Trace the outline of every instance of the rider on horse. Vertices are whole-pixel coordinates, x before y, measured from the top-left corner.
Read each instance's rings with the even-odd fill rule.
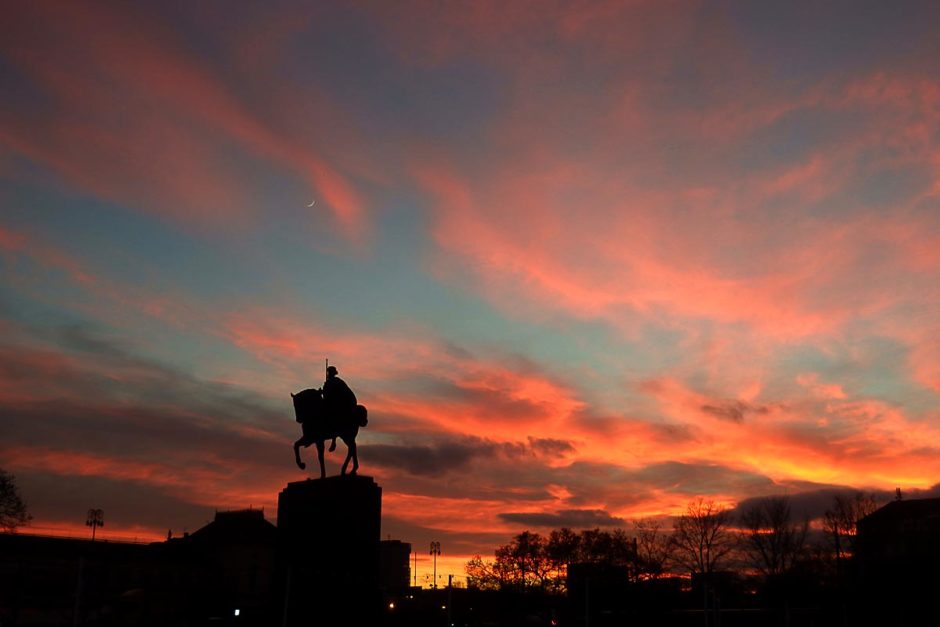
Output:
[[[326,408],[328,419],[336,424],[351,415],[357,404],[356,396],[346,383],[338,375],[338,369],[334,366],[329,366],[326,371],[327,377],[322,387],[322,394]],[[330,453],[336,449],[336,437],[333,437],[329,449]]]
[[[356,397],[346,384],[336,376],[338,372],[335,367],[328,367],[327,378],[321,389],[306,389],[291,395],[296,420],[302,426],[302,437],[295,441],[293,446],[296,465],[303,470],[306,466],[300,456],[300,447],[307,448],[312,444],[316,445],[321,479],[326,477],[324,457],[326,439],[332,439],[331,451],[335,450],[337,436],[347,445],[347,455],[341,469],[341,475],[346,475],[348,464],[352,462],[351,474],[355,475],[359,467],[356,438],[360,428],[368,425],[368,411],[365,406],[357,404]]]

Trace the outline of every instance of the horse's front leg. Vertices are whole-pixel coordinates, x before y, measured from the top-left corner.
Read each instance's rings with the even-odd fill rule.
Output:
[[[321,473],[321,479],[326,477],[324,457],[324,440],[316,441],[317,452]]]
[[[294,442],[293,448],[295,455],[295,460],[297,465],[301,470],[305,469],[305,463],[301,459],[299,449],[303,441],[303,437]]]
[[[353,462],[353,469],[350,474],[355,474],[359,466],[355,441],[351,442],[346,442],[348,450],[347,455],[342,468],[341,474],[345,475],[347,470],[348,465],[351,459]]]

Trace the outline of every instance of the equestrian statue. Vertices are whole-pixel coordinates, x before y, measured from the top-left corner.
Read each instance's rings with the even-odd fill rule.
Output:
[[[355,475],[359,467],[356,443],[355,440],[360,427],[365,427],[368,423],[367,410],[365,406],[358,404],[355,395],[346,383],[338,377],[338,370],[333,366],[328,366],[326,380],[320,389],[307,389],[292,395],[296,421],[301,424],[303,435],[293,445],[296,464],[301,469],[305,469],[306,465],[300,458],[300,447],[308,448],[311,444],[316,444],[319,464],[322,478],[326,477],[324,458],[325,440],[331,439],[330,452],[335,450],[337,436],[346,444],[348,452],[340,473],[345,476],[350,460],[353,464],[350,474]]]

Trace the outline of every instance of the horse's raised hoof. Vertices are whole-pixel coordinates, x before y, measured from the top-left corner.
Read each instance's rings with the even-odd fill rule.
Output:
[[[306,468],[306,464],[303,462],[298,462],[297,465],[299,468],[299,469],[303,470]]]

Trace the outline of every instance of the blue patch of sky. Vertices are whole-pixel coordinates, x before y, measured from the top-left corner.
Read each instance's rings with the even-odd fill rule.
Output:
[[[327,18],[312,21],[310,31],[303,37],[292,40],[286,57],[292,60],[291,66],[284,69],[285,77],[300,84],[310,83],[327,92],[353,115],[365,136],[388,136],[389,128],[407,138],[416,133],[433,137],[446,137],[449,145],[478,142],[480,132],[501,104],[502,81],[495,73],[482,66],[468,62],[454,62],[440,67],[408,65],[386,46],[386,39],[377,26],[352,7],[334,5]]]
[[[846,369],[852,365],[843,349],[835,353],[831,347],[825,348],[811,343],[793,342],[776,347],[772,356],[773,366],[765,370],[764,389],[763,398],[768,401],[791,398],[795,389],[799,389],[796,379],[799,374],[818,374],[820,383],[831,384],[845,384]]]
[[[12,226],[29,227],[79,259],[87,260],[93,271],[121,284],[159,290],[161,284],[172,288],[171,295],[188,294],[197,302],[248,304],[264,307],[293,309],[295,298],[343,326],[384,330],[390,324],[428,326],[450,341],[469,344],[494,343],[526,355],[552,332],[520,320],[506,320],[473,294],[438,281],[423,270],[425,252],[419,214],[406,203],[379,213],[375,250],[365,256],[318,250],[305,230],[292,223],[272,223],[247,236],[251,241],[232,241],[231,237],[214,238],[190,234],[151,216],[129,211],[109,203],[76,195],[68,196],[54,186],[38,188],[23,184],[13,190],[14,205],[23,209],[10,215]],[[163,356],[197,367],[207,352],[218,355],[219,346],[212,337],[181,339],[178,332],[153,319],[135,320],[136,331],[149,338],[162,338],[157,347]],[[71,298],[72,303],[88,298],[79,291]],[[557,350],[568,355],[578,352],[569,346]],[[289,192],[280,202],[292,203]]]
[[[859,368],[854,374],[853,382],[861,396],[877,398],[901,407],[905,414],[912,418],[936,409],[937,395],[914,380],[908,359],[910,348],[891,338],[872,336],[858,339],[854,344],[855,349],[860,351],[866,360],[865,367]]]
[[[853,345],[860,355],[861,366],[853,368],[850,375],[852,388],[850,396],[878,399],[898,407],[910,419],[934,419],[938,394],[913,379],[909,358],[911,348],[891,338],[872,336],[857,339]]]
[[[112,280],[132,286],[158,286],[163,278],[171,279],[173,287],[211,299],[228,282],[238,281],[237,274],[228,274],[229,262],[219,259],[219,251],[211,240],[192,235],[176,226],[149,215],[56,185],[25,184],[11,183],[13,190],[7,201],[11,207],[5,216],[5,224],[33,233],[87,265],[92,273],[98,273]]]
[[[425,213],[403,196],[395,199],[387,199],[383,210],[375,215],[373,248],[366,254],[334,254],[313,249],[303,252],[304,244],[293,233],[281,232],[277,236],[284,244],[269,248],[272,259],[283,271],[285,284],[296,287],[296,296],[314,310],[323,312],[336,323],[361,329],[385,330],[390,327],[427,329],[441,339],[460,345],[500,345],[506,349],[528,355],[535,349],[543,350],[542,338],[558,333],[539,324],[504,316],[473,291],[456,283],[436,278],[429,266],[431,255],[425,229]]]
[[[911,164],[904,167],[893,167],[878,168],[878,155],[863,155],[860,160],[871,162],[873,167],[866,167],[863,162],[860,168],[865,174],[844,192],[846,201],[856,207],[868,208],[876,210],[903,206],[920,196],[933,185],[933,175],[927,164]]]
[[[89,272],[110,282],[119,290],[126,289],[129,297],[138,293],[159,298],[165,286],[170,317],[175,304],[181,305],[184,319],[181,328],[114,302],[107,312],[107,324],[116,326],[116,333],[142,338],[150,354],[165,361],[181,364],[192,370],[201,370],[239,356],[240,352],[215,336],[185,326],[187,305],[195,305],[198,312],[201,303],[220,303],[237,298],[250,302],[252,294],[265,284],[265,277],[252,274],[251,264],[238,251],[231,243],[193,235],[149,215],[126,210],[119,206],[62,189],[37,173],[37,179],[30,183],[12,183],[6,188],[4,225],[37,237],[78,260]],[[63,271],[39,268],[45,280],[31,288],[32,295],[11,286],[4,286],[3,294],[18,319],[47,321],[50,325],[80,322],[86,319],[89,311],[101,310],[100,295],[71,282]]]
[[[780,172],[782,168],[799,166],[807,163],[818,152],[852,134],[863,121],[861,116],[819,109],[800,109],[786,114],[772,124],[757,130],[735,144],[729,165],[737,172],[743,175],[765,172]]]
[[[911,379],[907,360],[909,348],[890,338],[868,335],[864,329],[853,331],[850,324],[845,343],[831,343],[824,348],[808,344],[796,344],[779,348],[775,353],[776,367],[771,371],[773,379],[767,382],[767,398],[771,401],[775,391],[783,398],[790,397],[794,389],[796,376],[801,373],[817,373],[819,383],[841,385],[847,396],[846,401],[871,398],[901,407],[907,416],[915,418],[936,407],[936,395]]]
[[[51,107],[51,102],[36,83],[17,65],[11,60],[0,54],[0,91],[3,95],[4,119],[12,111],[33,116],[39,115]]]
[[[59,306],[31,298],[18,289],[14,284],[5,281],[0,283],[0,319],[13,322],[23,327],[40,329],[47,328],[58,328],[85,322],[85,317],[79,314]],[[11,341],[8,336],[4,341]]]
[[[304,243],[288,230],[277,234],[280,244],[268,248],[273,263],[281,268],[283,282],[296,290],[295,297],[310,310],[321,313],[324,326],[345,330],[410,333],[427,331],[433,340],[446,341],[465,348],[481,359],[503,359],[516,354],[532,360],[548,372],[561,376],[573,368],[595,373],[580,383],[589,393],[602,395],[612,376],[619,376],[624,361],[642,361],[647,368],[665,359],[681,359],[677,352],[657,352],[654,346],[631,345],[605,322],[573,319],[560,314],[547,313],[539,317],[507,315],[479,295],[469,283],[447,277],[439,280],[427,266],[431,253],[424,226],[426,218],[418,204],[403,196],[387,200],[383,211],[376,215],[374,248],[366,255],[338,254],[314,250],[302,253]]]

